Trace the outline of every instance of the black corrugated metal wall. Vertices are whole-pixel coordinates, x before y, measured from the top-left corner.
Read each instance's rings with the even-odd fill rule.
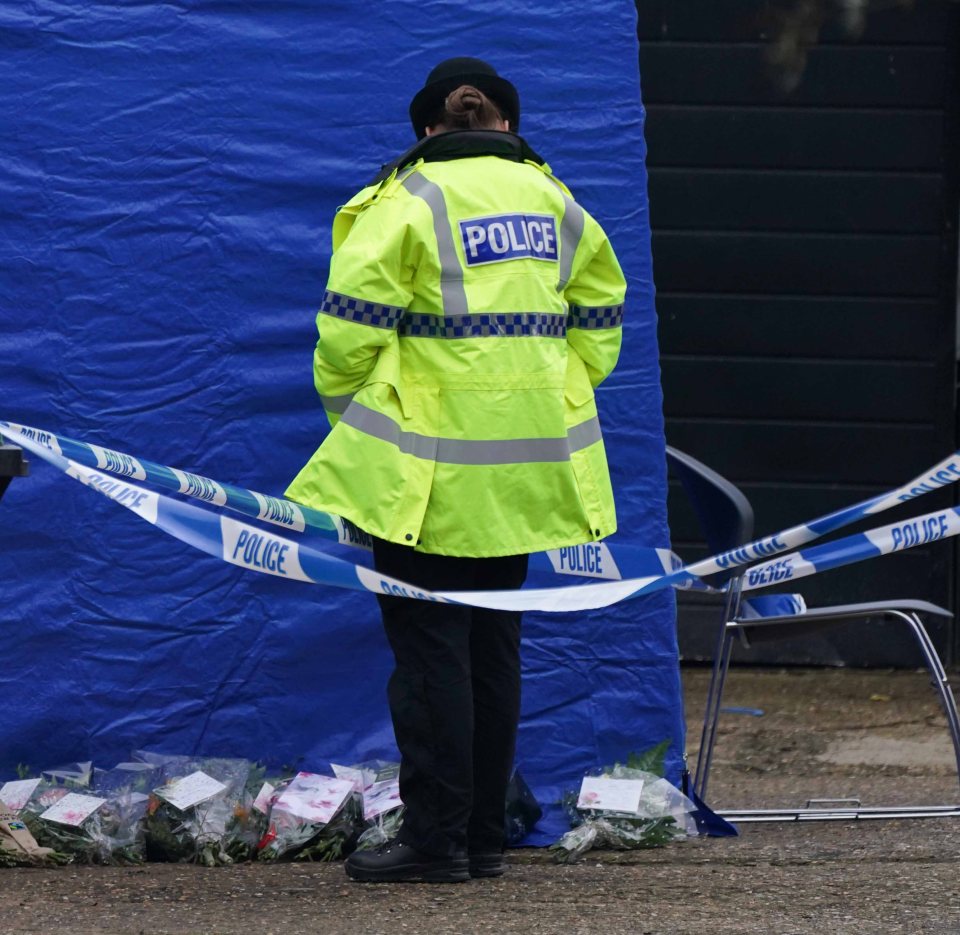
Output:
[[[650,197],[668,442],[700,458],[741,486],[755,505],[758,533],[769,533],[903,482],[956,447],[957,216],[960,145],[958,138],[960,4],[944,0],[919,1],[912,10],[873,4],[860,35],[851,35],[836,5],[826,0],[817,40],[795,72],[770,63],[782,42],[783,14],[797,4],[740,0],[638,0],[642,87],[646,106]],[[799,582],[810,605],[914,596],[952,607],[955,547],[951,541]],[[850,628],[820,644],[789,647],[785,659],[862,664],[912,664],[914,655],[889,627]],[[681,651],[689,658],[712,653],[716,612],[681,607]],[[955,502],[953,495],[938,494],[884,516],[866,527]],[[696,535],[689,516],[671,503],[674,538],[683,555]],[[953,657],[955,636],[949,626],[933,627],[940,650]]]

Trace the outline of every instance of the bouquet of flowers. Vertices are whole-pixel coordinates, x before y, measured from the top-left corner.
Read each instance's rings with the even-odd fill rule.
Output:
[[[0,784],[0,802],[10,811],[14,813],[20,813],[34,796],[42,781],[39,777],[29,778],[24,770],[18,780],[11,780]]]
[[[330,764],[336,776],[353,782],[353,793],[360,815],[360,832],[356,842],[356,850],[373,849],[395,837],[402,823],[404,807],[399,794],[399,763],[381,760],[370,760],[350,767]]]
[[[644,754],[630,754],[626,765],[613,764],[585,777],[578,792],[569,790],[561,801],[573,826],[551,849],[557,862],[572,863],[592,848],[632,849],[656,847],[698,833],[691,813],[695,810],[694,804],[662,777],[664,755],[670,742],[664,742]]]
[[[272,860],[287,855],[294,855],[297,859],[334,860],[342,856],[356,834],[359,812],[352,794],[354,786],[353,781],[306,772],[300,772],[270,795],[266,831],[257,846],[259,859]]]
[[[120,864],[141,863],[145,856],[141,820],[146,808],[147,796],[133,791],[129,777],[125,774],[99,787],[95,781],[92,763],[81,763],[44,771],[41,778],[5,784],[4,789],[15,788],[8,796],[19,809],[23,821],[39,843],[79,863]],[[113,771],[95,771],[108,776]]]
[[[47,847],[40,846],[18,813],[25,805],[41,780],[22,779],[4,783],[0,788],[0,867],[10,867],[48,863],[68,863],[70,859],[69,855],[63,855]]]
[[[212,866],[227,864],[249,857],[252,839],[256,836],[256,817],[251,808],[250,778],[253,765],[245,759],[195,758],[138,751],[133,754],[135,761],[155,767],[160,781],[148,797],[145,811],[146,851],[149,860],[171,862],[192,862]]]

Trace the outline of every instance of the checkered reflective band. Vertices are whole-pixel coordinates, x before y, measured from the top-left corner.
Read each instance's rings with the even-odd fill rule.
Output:
[[[367,325],[389,329],[395,329],[405,309],[371,302],[326,290],[319,309],[320,313]]]
[[[531,336],[564,338],[566,333],[566,320],[563,314],[531,313],[483,313],[447,316],[407,313],[401,321],[399,327],[399,335],[404,337],[454,338]]]
[[[588,329],[598,329],[620,327],[622,323],[623,313],[623,304],[615,306],[603,307],[586,307],[570,304],[567,322],[567,328]]]

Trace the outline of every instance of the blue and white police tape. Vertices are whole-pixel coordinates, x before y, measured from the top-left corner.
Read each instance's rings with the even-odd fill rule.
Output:
[[[464,600],[455,600],[325,553],[313,544],[315,540],[298,541],[147,489],[98,469],[86,467],[26,437],[17,440],[26,449],[57,467],[73,478],[105,496],[187,545],[242,568],[291,580],[411,598],[457,603],[472,603]]]
[[[270,496],[107,448],[83,442],[41,429],[0,420],[0,433],[12,442],[27,447],[32,443],[81,465],[112,473],[136,481],[144,481],[207,503],[227,508],[248,516],[298,532],[313,530],[328,538],[351,544],[365,544],[362,532],[352,538],[338,517],[280,498]],[[43,452],[30,448],[42,457]]]
[[[395,595],[403,597],[472,604],[471,600],[453,599],[324,553],[309,540],[298,541],[147,489],[98,469],[90,468],[56,453],[51,446],[21,434],[17,440],[24,448],[181,541],[201,551],[243,568],[292,580]],[[550,589],[550,603],[560,591],[578,591],[574,588]],[[656,581],[655,575],[638,580]]]
[[[797,579],[883,555],[898,552],[960,534],[960,508],[948,508],[788,554],[745,569],[742,588],[746,591],[790,583]],[[528,589],[519,591],[444,591],[439,594],[444,600],[467,603],[484,608],[520,611],[582,611],[606,607],[675,585],[677,579],[695,566],[691,565],[680,572],[647,579],[637,579],[561,588]]]
[[[70,476],[100,493],[186,544],[232,564],[258,572],[301,582],[317,583],[358,590],[372,590],[361,578],[361,573],[368,570],[356,564],[323,553],[307,540],[301,542],[147,489],[99,470],[87,467],[24,438],[20,440],[26,449],[58,467]],[[390,593],[402,593],[411,597],[421,597],[419,589],[404,582],[378,575],[382,580],[380,588]]]
[[[24,447],[183,542],[230,563],[259,572],[302,581],[413,598],[444,601],[505,610],[564,612],[601,608],[689,581],[691,566],[672,573],[575,586],[505,591],[450,591],[432,592],[323,553],[306,541],[300,542],[156,493],[76,463],[27,438],[21,438]],[[782,583],[855,562],[903,550],[960,534],[960,509],[950,508],[888,525],[758,564],[746,570],[743,586],[747,591]],[[919,491],[903,499],[921,495]]]
[[[707,588],[700,579],[799,547],[861,519],[960,480],[960,452],[954,453],[901,487],[716,556],[709,557],[683,568],[681,560],[668,549],[643,547],[620,543],[593,543],[531,555],[531,571],[608,580],[623,580],[670,572],[675,576],[670,585],[679,588]],[[31,441],[82,464],[135,479],[145,480],[170,490],[300,532],[311,531],[344,544],[369,548],[370,536],[342,518],[283,499],[270,496],[95,445],[84,443],[41,429],[0,421],[0,433],[17,442]]]
[[[344,518],[296,503],[111,449],[80,441],[45,430],[0,420],[0,434],[25,448],[31,443],[82,465],[132,480],[146,482],[177,493],[300,533],[311,534],[347,545],[369,550],[372,543],[369,535]],[[615,545],[599,542],[559,549],[530,556],[531,573],[614,580],[670,572],[682,566],[682,561],[671,550],[620,543]],[[43,451],[31,448],[42,458]]]
[[[960,452],[955,452],[902,486],[811,521],[760,539],[730,551],[688,565],[686,571],[698,577],[708,576],[759,560],[808,544],[829,533],[836,531],[868,516],[877,514],[907,501],[960,481]]]

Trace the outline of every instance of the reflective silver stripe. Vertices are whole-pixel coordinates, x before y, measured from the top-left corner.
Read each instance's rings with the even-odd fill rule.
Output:
[[[586,307],[570,304],[567,324],[568,328],[587,329],[598,329],[620,327],[622,323],[623,311],[623,304],[615,306],[601,307]]]
[[[574,200],[561,190],[565,205],[565,209],[560,229],[560,265],[557,291],[562,292],[566,287],[571,275],[574,258],[583,233],[585,222],[584,211]]]
[[[371,302],[327,290],[324,294],[319,313],[376,327],[394,329],[406,309]]]
[[[348,395],[330,396],[321,395],[320,398],[325,411],[339,414],[343,414],[346,410],[353,398],[354,394],[346,394]]]
[[[603,440],[598,417],[594,417],[571,428],[568,432],[568,438],[571,452],[578,451]]]
[[[560,462],[569,460],[571,453],[587,447],[602,439],[597,416],[571,428],[566,438],[549,438],[486,440],[461,440],[423,435],[404,431],[388,416],[355,403],[340,421],[368,435],[395,445],[403,453],[442,463],[468,465],[488,465],[539,462]]]
[[[567,320],[563,314],[535,313],[477,313],[465,315],[439,315],[408,312],[401,321],[398,330],[400,337],[463,338],[497,336],[501,337],[520,336],[549,337],[564,338],[566,333]]]
[[[420,198],[426,202],[432,212],[435,236],[437,241],[441,269],[440,286],[444,311],[449,314],[466,314],[468,309],[463,277],[463,269],[456,251],[452,230],[442,189],[418,172],[413,172],[401,182],[410,194]]]

